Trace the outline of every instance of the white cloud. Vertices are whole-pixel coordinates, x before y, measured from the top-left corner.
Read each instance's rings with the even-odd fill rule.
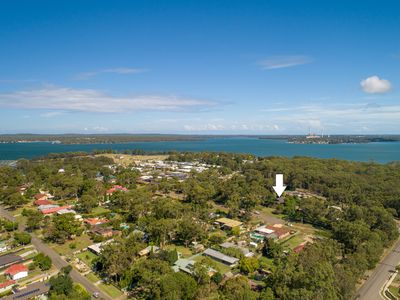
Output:
[[[146,69],[134,68],[111,68],[109,69],[105,69],[97,71],[87,72],[79,74],[76,77],[77,80],[83,80],[88,79],[95,76],[106,73],[121,74],[135,74],[142,73],[147,71]]]
[[[194,124],[188,125],[184,125],[183,127],[185,131],[200,132],[217,132],[215,131],[224,132],[256,132],[260,133],[271,132],[280,130],[280,126],[276,124],[270,125],[271,124],[253,123],[236,123],[238,122],[232,123],[228,122],[220,123],[205,123],[200,120],[199,122]]]
[[[47,112],[40,115],[41,117],[50,118],[62,115],[65,113],[61,111],[50,111],[52,112]]]
[[[294,55],[292,56],[272,56],[258,62],[259,66],[260,65],[263,70],[276,69],[286,68],[307,64],[312,62],[313,60],[311,57],[302,55]]]
[[[290,110],[286,110],[281,113],[274,111],[261,110],[265,118],[285,128],[286,133],[299,133],[306,134],[310,129],[317,132],[352,133],[369,131],[370,133],[389,132],[396,133],[400,125],[400,105],[390,104],[358,103],[360,104],[310,104],[306,105],[292,106]]]
[[[388,92],[391,88],[391,82],[385,79],[382,79],[375,75],[367,78],[361,81],[360,84],[364,92],[372,94],[377,93],[384,93]]]
[[[216,106],[217,103],[211,101],[180,97],[173,95],[161,96],[163,95],[145,95],[118,97],[109,95],[99,91],[91,89],[76,89],[61,87],[46,87],[41,89],[22,91],[17,91],[12,93],[0,94],[0,107],[18,108],[25,109],[41,109],[71,111],[94,112],[104,113],[125,112],[143,110],[172,111],[201,110]]]

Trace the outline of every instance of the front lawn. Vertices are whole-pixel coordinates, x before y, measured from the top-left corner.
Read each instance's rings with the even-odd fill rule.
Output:
[[[231,269],[231,268],[223,263],[222,263],[211,258],[210,258],[213,263],[213,268],[220,272],[222,274],[224,274],[232,270]],[[192,259],[197,262],[198,262],[202,260],[205,256],[201,255],[200,255]]]
[[[298,246],[303,242],[304,242],[304,238],[303,234],[298,233],[293,235],[292,235],[281,243],[281,245],[285,248],[293,249]]]
[[[86,250],[86,251],[80,253],[75,256],[77,257],[87,265],[90,267],[92,267],[92,262],[97,256],[93,253],[90,251]]]
[[[174,250],[174,249],[182,254],[182,258],[186,258],[191,256],[193,255],[191,249],[183,246],[168,245],[166,248],[168,250]]]
[[[52,244],[52,248],[58,253],[63,256],[71,255],[74,253],[73,252],[87,248],[88,246],[93,244],[93,242],[88,235],[83,234],[82,236],[79,236],[74,239],[63,244]]]

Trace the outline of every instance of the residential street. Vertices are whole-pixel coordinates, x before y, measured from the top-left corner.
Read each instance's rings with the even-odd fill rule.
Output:
[[[395,267],[399,264],[400,260],[400,239],[382,262],[380,262],[369,278],[359,290],[355,299],[360,300],[376,300],[383,299],[380,294],[380,292],[385,283],[389,278],[392,273],[391,272],[395,270]]]
[[[43,242],[33,234],[31,234],[32,238],[32,243],[37,249],[39,251],[47,255],[51,258],[53,264],[59,269],[68,265],[68,263],[61,258],[55,251]],[[85,287],[87,291],[91,294],[95,293],[95,292],[99,293],[100,297],[107,300],[111,300],[112,298],[105,294],[92,283],[77,271],[73,269],[70,274],[73,281],[78,283]],[[15,217],[2,207],[0,207],[0,216],[7,219],[11,221],[15,221]],[[19,224],[19,230],[24,232],[25,228],[24,224]]]

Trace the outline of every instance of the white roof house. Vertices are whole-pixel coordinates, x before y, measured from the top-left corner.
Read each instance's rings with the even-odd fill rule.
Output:
[[[265,227],[267,226],[261,226],[257,228],[256,227],[255,232],[262,234],[267,235],[274,233],[275,231],[271,229],[267,228]]]

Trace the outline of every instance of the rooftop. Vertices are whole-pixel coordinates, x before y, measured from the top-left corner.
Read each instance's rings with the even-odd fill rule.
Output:
[[[29,270],[28,269],[25,265],[21,264],[15,264],[6,269],[4,273],[13,276],[21,272],[25,272]]]
[[[210,248],[209,248],[204,251],[204,254],[211,257],[221,261],[225,262],[229,264],[234,264],[238,262],[240,260],[234,257],[228,256],[220,252]]]
[[[46,293],[49,291],[50,287],[49,283],[38,282],[29,285],[23,289],[19,289],[16,293],[2,298],[4,300],[27,300]]]
[[[10,264],[15,263],[22,261],[22,257],[19,256],[12,253],[11,254],[7,254],[2,256],[0,256],[0,267],[6,266]]]

